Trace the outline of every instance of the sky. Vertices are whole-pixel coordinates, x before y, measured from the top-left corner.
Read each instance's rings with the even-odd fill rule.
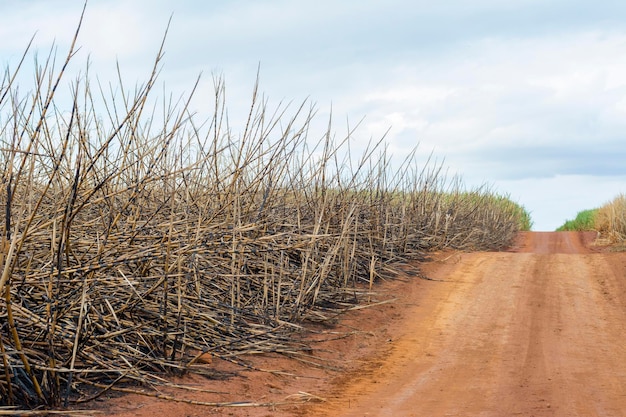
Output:
[[[261,90],[271,103],[312,101],[324,126],[331,111],[340,135],[347,125],[362,123],[350,142],[353,149],[365,146],[370,139],[384,137],[390,153],[399,161],[418,145],[418,156],[425,159],[431,154],[443,163],[450,175],[460,174],[468,188],[486,184],[525,206],[531,213],[535,230],[553,230],[579,211],[600,206],[626,190],[626,2],[619,0],[578,1],[574,0],[428,0],[221,0],[92,0],[88,3],[73,71],[84,70],[88,58],[91,72],[103,80],[114,80],[118,63],[128,85],[146,81],[170,18],[160,79],[166,90],[176,95],[190,92],[198,75],[203,73],[194,104],[199,112],[208,111],[213,95],[213,77],[221,76],[226,80],[227,105],[233,116],[245,114],[258,71]],[[82,9],[82,0],[0,0],[0,66],[15,66],[30,38],[35,35],[33,52],[45,56],[54,42],[61,56],[67,50]]]

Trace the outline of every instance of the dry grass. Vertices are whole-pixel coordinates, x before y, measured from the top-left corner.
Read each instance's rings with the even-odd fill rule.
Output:
[[[314,147],[308,135],[313,112],[303,104],[300,108],[268,110],[255,91],[245,130],[233,134],[225,116],[224,83],[216,79],[214,114],[203,124],[190,115],[186,101],[173,106],[165,100],[158,115],[150,95],[162,52],[146,84],[117,96],[94,91],[87,78],[73,83],[73,105],[64,112],[54,98],[64,70],[55,73],[50,59],[38,73],[32,94],[20,96],[13,82],[15,72],[7,71],[0,88],[2,182],[0,186],[0,205],[5,211],[0,245],[1,289],[4,301],[0,307],[0,404],[28,406],[49,405],[85,400],[94,392],[84,389],[89,386],[102,390],[121,382],[156,383],[155,373],[211,372],[192,363],[202,351],[238,363],[244,353],[271,352],[292,353],[309,349],[291,337],[308,321],[323,321],[364,300],[376,279],[392,276],[395,262],[418,258],[432,248],[495,249],[508,245],[520,226],[519,206],[495,197],[489,189],[462,191],[458,183],[445,181],[439,167],[419,168],[411,157],[395,172],[381,142],[373,144],[358,160],[346,150],[350,137],[335,142],[329,129]]]
[[[597,210],[595,217],[595,228],[601,235],[603,239],[607,239],[611,243],[623,243],[626,239],[626,195],[620,194],[611,201],[605,204]]]

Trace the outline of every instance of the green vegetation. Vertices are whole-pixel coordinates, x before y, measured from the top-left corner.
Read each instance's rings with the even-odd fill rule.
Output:
[[[596,230],[596,218],[598,214],[599,209],[587,209],[589,210],[584,210],[578,213],[575,219],[566,221],[563,225],[558,228],[557,227],[557,231],[583,231]]]
[[[532,229],[533,223],[531,215],[523,206],[511,200],[510,200],[509,196],[505,196],[494,194],[491,195],[494,200],[494,204],[501,206],[502,211],[511,213],[511,216],[515,217],[518,221],[518,227],[520,231],[529,231]]]
[[[87,77],[73,82],[69,107],[55,97],[73,53],[71,49],[63,68],[55,73],[52,58],[37,70],[33,92],[25,95],[14,83],[16,71],[7,71],[0,83],[0,163],[3,174],[0,184],[0,202],[4,215],[0,228],[0,288],[4,298],[0,305],[5,331],[0,334],[0,405],[39,406],[79,401],[126,382],[158,387],[157,372],[207,372],[193,361],[203,351],[241,365],[244,353],[280,352],[308,361],[310,348],[295,337],[307,323],[332,321],[342,312],[371,299],[374,281],[393,277],[397,263],[421,259],[426,251],[448,247],[466,250],[498,250],[510,244],[518,230],[530,229],[530,216],[521,206],[485,188],[466,191],[441,175],[441,167],[421,167],[411,157],[393,171],[383,143],[373,143],[358,159],[348,151],[353,132],[338,141],[331,130],[309,137],[314,110],[303,104],[291,112],[283,106],[271,111],[254,88],[249,116],[236,134],[226,113],[224,81],[215,79],[214,112],[202,120],[188,108],[188,99],[176,107],[166,97],[158,106],[151,94],[163,51],[159,52],[147,82],[131,91],[124,88],[92,89]]]
[[[487,187],[483,187],[478,189],[470,191],[462,191],[458,190],[451,193],[445,193],[440,197],[444,202],[454,208],[460,201],[466,202],[464,204],[476,207],[490,207],[493,212],[503,216],[503,218],[496,219],[492,219],[493,222],[498,223],[511,221],[517,223],[517,231],[529,231],[532,227],[532,221],[530,213],[521,205],[511,200],[508,195],[502,195],[495,192]],[[463,220],[458,223],[463,224]]]
[[[565,222],[565,224],[558,228],[557,231],[580,231],[593,230],[598,232],[603,240],[610,243],[623,243],[626,239],[626,195],[620,194],[612,200],[595,209],[585,210],[578,213],[575,219]]]

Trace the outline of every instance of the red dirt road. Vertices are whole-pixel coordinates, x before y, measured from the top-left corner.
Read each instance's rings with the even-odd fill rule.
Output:
[[[362,377],[346,384],[335,399],[318,411],[320,415],[355,416],[626,416],[626,271],[624,254],[592,253],[581,243],[582,233],[526,233],[515,253],[479,253],[465,254],[435,269],[431,277],[446,281],[432,283],[409,315],[412,319],[405,321],[406,332],[396,341],[389,355]]]
[[[264,402],[280,401],[303,392],[325,398],[323,403],[302,403],[276,407],[228,408],[199,407],[133,396],[119,398],[106,410],[116,416],[196,416],[213,415],[236,416],[328,416],[351,417],[374,416],[536,416],[626,416],[626,253],[612,253],[588,249],[593,236],[568,232],[522,233],[515,249],[508,252],[455,253],[439,256],[438,260],[421,266],[431,280],[413,278],[386,283],[377,289],[390,298],[397,297],[396,302],[347,314],[335,330],[360,329],[353,336],[315,345],[315,356],[327,358],[325,363],[342,371],[318,369],[279,357],[261,357],[254,359],[259,368],[288,370],[294,377],[256,372],[226,381],[191,380],[195,387],[231,394],[199,394],[194,399],[205,401],[227,401],[240,399]]]

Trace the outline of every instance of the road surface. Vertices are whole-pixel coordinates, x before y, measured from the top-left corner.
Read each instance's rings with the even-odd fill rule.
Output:
[[[311,414],[349,417],[366,416],[626,416],[626,258],[623,253],[590,252],[582,243],[583,234],[567,232],[524,233],[515,252],[474,253],[454,255],[436,268],[430,277],[438,280],[423,286],[424,293],[413,300],[403,332],[384,356],[362,370],[341,378],[325,404],[311,410]]]

